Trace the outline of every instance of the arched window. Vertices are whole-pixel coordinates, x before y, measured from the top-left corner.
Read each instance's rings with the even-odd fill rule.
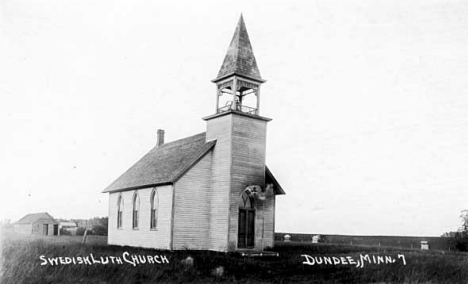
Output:
[[[133,198],[133,219],[132,226],[134,229],[138,228],[138,224],[139,212],[140,202],[138,192],[135,192]]]
[[[255,208],[254,199],[251,194],[250,194],[247,192],[245,190],[241,196],[239,203],[239,207],[242,208],[253,209]]]
[[[117,201],[117,228],[121,228],[122,226],[122,215],[124,204],[123,199],[121,194],[120,194]]]
[[[254,242],[255,238],[255,201],[253,195],[248,191],[244,191],[240,197],[239,204],[238,229],[238,248],[253,248],[255,244]]]
[[[157,227],[157,220],[159,201],[157,189],[154,189],[151,195],[151,200],[150,198],[151,205],[151,209],[150,228],[152,229],[156,229]]]

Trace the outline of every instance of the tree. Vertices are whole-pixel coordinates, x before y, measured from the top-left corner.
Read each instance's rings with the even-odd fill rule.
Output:
[[[107,236],[108,228],[108,218],[106,217],[101,218],[97,217],[96,216],[93,220],[95,221],[93,226],[92,227],[94,234],[98,235]]]
[[[462,220],[462,224],[459,231],[468,232],[468,210],[462,210],[461,213],[460,217]]]
[[[460,228],[459,228],[458,232],[456,232],[453,238],[453,243],[456,249],[460,250],[461,251],[468,251],[468,210],[463,210],[461,213],[460,218],[462,219],[462,223]]]
[[[445,233],[441,235],[441,237],[446,238],[454,238],[457,232],[451,231],[449,232],[445,232]]]
[[[95,235],[106,236],[107,236],[108,230],[107,226],[100,225],[96,225],[94,226],[93,226],[92,230]]]

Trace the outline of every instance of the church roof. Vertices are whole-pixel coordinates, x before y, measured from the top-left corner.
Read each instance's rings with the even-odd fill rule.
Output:
[[[279,195],[283,195],[286,194],[285,192],[279,183],[271,172],[267,166],[265,166],[265,184],[273,183],[274,187],[275,194]]]
[[[180,177],[215,145],[216,140],[206,142],[206,132],[175,141],[164,144],[160,146],[156,146],[105,189],[103,192],[110,192],[141,188],[174,183]]]
[[[57,223],[53,217],[46,212],[43,212],[39,213],[34,213],[28,214],[26,215],[17,222],[15,223],[18,224],[30,224],[35,222],[39,220],[44,221],[52,221],[53,223]]]
[[[174,183],[183,175],[210,150],[215,146],[217,140],[206,141],[206,132],[202,133],[155,147],[106,188],[103,191],[103,193],[136,189]],[[273,183],[276,194],[286,194],[281,186],[277,181],[269,169],[265,166],[266,183]]]
[[[261,77],[252,48],[242,15],[241,16],[222,65],[217,77],[213,82],[217,81],[234,74],[242,76],[263,82],[265,81]]]

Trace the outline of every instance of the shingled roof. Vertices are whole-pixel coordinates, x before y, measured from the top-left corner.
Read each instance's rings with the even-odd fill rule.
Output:
[[[30,224],[35,222],[39,220],[46,221],[50,221],[54,223],[59,223],[55,221],[55,220],[51,215],[46,212],[43,212],[39,213],[33,213],[25,215],[25,216],[15,223],[18,224]]]
[[[241,15],[233,37],[222,65],[217,77],[213,82],[217,81],[234,74],[246,77],[263,82],[265,81],[261,77],[252,48],[242,15]]]
[[[141,188],[173,183],[212,148],[215,144],[216,140],[206,142],[206,132],[164,144],[160,146],[156,146],[129,169],[111,184],[102,192],[111,192]]]

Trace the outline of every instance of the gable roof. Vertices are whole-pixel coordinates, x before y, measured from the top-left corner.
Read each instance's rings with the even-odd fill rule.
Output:
[[[53,223],[57,223],[53,217],[49,214],[46,212],[43,212],[39,213],[33,213],[25,215],[25,216],[15,223],[18,224],[30,224],[35,222],[39,220],[46,221],[52,221]]]
[[[107,187],[103,191],[103,193],[135,189],[173,183],[212,148],[215,144],[217,140],[206,141],[206,132],[161,145],[155,147],[151,150],[123,174]]]
[[[237,26],[224,60],[217,77],[213,82],[215,82],[231,75],[235,74],[256,80],[262,82],[266,81],[262,79],[256,61],[245,25],[242,15],[241,15]]]
[[[283,190],[281,186],[271,172],[267,166],[265,166],[265,174],[266,172],[265,179],[265,184],[267,184],[272,183],[274,187],[273,186],[275,194],[276,195],[284,195],[286,194],[284,190]]]

